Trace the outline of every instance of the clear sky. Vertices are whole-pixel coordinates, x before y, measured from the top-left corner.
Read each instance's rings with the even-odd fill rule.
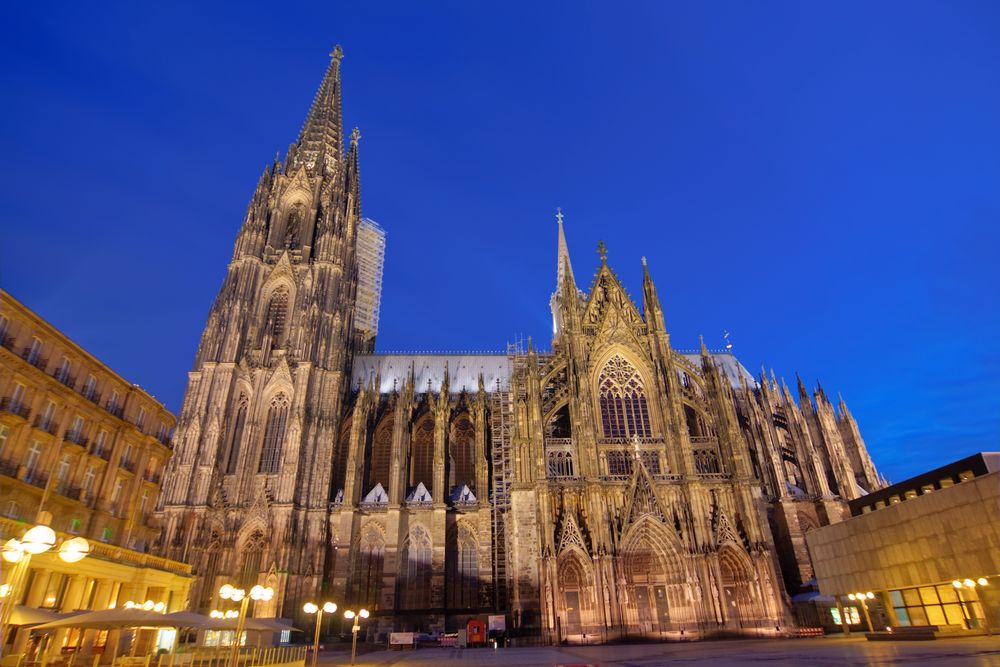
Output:
[[[563,208],[576,277],[586,288],[598,262],[596,242],[606,240],[609,262],[638,300],[642,254],[648,257],[676,347],[695,348],[700,333],[716,348],[728,329],[738,357],[755,373],[763,364],[793,382],[795,372],[848,400],[880,469],[896,480],[973,452],[1000,449],[1000,37],[1000,2],[902,2],[637,2],[231,3],[15,3],[7,7],[0,35],[3,62],[0,137],[0,284],[126,377],[142,385],[177,411],[208,308],[222,280],[238,226],[261,169],[295,138],[335,43],[344,44],[345,123],[362,128],[363,211],[388,229],[380,350],[498,350],[522,334],[548,345],[551,327],[547,303],[555,281],[555,208]]]

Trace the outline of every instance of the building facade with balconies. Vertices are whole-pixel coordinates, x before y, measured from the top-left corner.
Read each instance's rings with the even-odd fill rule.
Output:
[[[0,516],[10,520],[32,522],[40,509],[52,512],[54,529],[96,541],[146,552],[159,531],[152,517],[160,491],[162,472],[172,453],[170,438],[176,419],[163,405],[137,385],[127,381],[5,291],[0,291]]]

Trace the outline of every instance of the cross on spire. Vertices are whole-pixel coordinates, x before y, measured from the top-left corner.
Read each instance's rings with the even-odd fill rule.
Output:
[[[340,44],[336,44],[334,48],[329,55],[331,58],[339,61],[343,56],[343,50]]]
[[[606,262],[607,248],[603,240],[600,240],[598,244],[598,253],[600,257],[602,263]]]
[[[561,212],[561,207],[557,207],[557,212],[556,216],[558,224],[562,225],[563,220],[563,216]]]

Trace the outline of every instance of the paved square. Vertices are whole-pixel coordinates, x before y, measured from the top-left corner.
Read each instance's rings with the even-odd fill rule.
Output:
[[[835,667],[916,665],[973,666],[1000,665],[1000,637],[965,638],[920,642],[867,642],[862,638],[830,638],[775,640],[736,640],[662,644],[504,649],[421,649],[405,652],[381,651],[358,656],[357,665],[366,667],[381,666],[447,667],[515,665],[529,667],[581,666],[596,665],[603,667],[653,667],[702,664],[723,667],[738,665],[764,666],[787,665],[807,665],[811,667]],[[349,654],[331,653],[321,657],[321,665],[331,667],[350,664]]]

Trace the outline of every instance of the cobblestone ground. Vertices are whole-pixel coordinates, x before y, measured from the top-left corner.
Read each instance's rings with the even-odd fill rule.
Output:
[[[701,664],[722,667],[737,665],[768,667],[780,665],[806,665],[810,667],[836,667],[913,665],[972,666],[1000,666],[1000,636],[918,642],[868,642],[862,639],[827,638],[772,640],[738,640],[646,645],[629,645],[503,649],[421,649],[406,652],[382,651],[358,655],[358,667],[391,666],[438,667],[493,666],[582,667],[592,665],[603,667],[652,667]],[[350,665],[350,654],[332,653],[321,654],[320,663],[324,667]]]

